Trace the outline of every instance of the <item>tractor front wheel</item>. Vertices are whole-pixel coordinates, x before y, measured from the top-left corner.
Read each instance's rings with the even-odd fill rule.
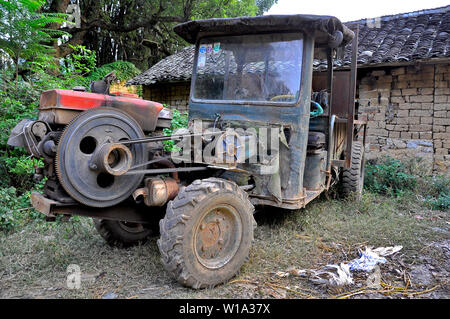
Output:
[[[160,228],[161,238],[157,241],[161,256],[162,262],[166,270],[173,275],[180,284],[197,289],[201,288],[212,287],[225,282],[238,273],[241,267],[248,258],[249,253],[253,239],[253,231],[256,224],[253,217],[254,208],[249,200],[246,192],[242,190],[233,182],[217,178],[209,178],[202,180],[197,180],[180,191],[176,198],[168,204],[165,217],[160,222]]]

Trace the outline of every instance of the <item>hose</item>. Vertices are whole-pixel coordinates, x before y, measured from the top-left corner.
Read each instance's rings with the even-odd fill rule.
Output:
[[[316,108],[316,110],[310,112],[310,117],[316,117],[324,113],[323,109],[320,104],[314,101],[311,101],[311,102]]]

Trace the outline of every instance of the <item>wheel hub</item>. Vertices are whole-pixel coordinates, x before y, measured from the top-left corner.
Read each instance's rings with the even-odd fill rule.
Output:
[[[200,237],[203,244],[202,247],[203,250],[208,249],[214,246],[217,242],[219,238],[220,234],[220,226],[216,223],[209,223],[205,225],[207,226],[201,225],[200,228]]]
[[[241,235],[242,223],[237,212],[233,207],[226,205],[222,205],[207,212],[203,217],[196,230],[195,247],[195,253],[198,260],[203,266],[212,269],[220,268],[231,260],[238,250],[241,240]]]
[[[89,166],[92,170],[96,170],[110,174],[115,176],[119,176],[124,174],[130,169],[133,159],[131,151],[126,146],[121,144],[105,143],[98,148],[93,155]]]

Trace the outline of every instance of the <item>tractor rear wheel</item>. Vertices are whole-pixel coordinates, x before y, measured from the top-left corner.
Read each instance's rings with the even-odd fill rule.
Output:
[[[364,155],[364,148],[361,142],[355,140],[353,143],[352,153],[351,164],[350,168],[344,168],[342,172],[341,193],[343,197],[348,197],[351,193],[355,193],[359,197],[362,192],[364,181],[364,170],[365,166]]]
[[[249,200],[246,192],[242,190],[233,182],[217,178],[209,178],[202,180],[197,180],[180,191],[176,198],[168,204],[165,217],[160,222],[160,228],[161,238],[157,241],[161,256],[162,262],[166,270],[173,275],[178,282],[186,286],[197,289],[201,288],[212,287],[225,282],[238,273],[241,267],[247,259],[253,239],[253,231],[256,224],[253,217],[254,208]]]
[[[107,243],[112,247],[124,248],[140,244],[145,242],[149,236],[153,234],[152,230],[148,224],[133,223],[113,220],[99,219],[93,218],[94,225],[98,232]]]

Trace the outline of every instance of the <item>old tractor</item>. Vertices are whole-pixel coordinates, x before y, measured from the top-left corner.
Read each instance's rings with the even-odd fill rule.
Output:
[[[171,123],[162,104],[132,97],[108,94],[108,82],[93,84],[89,93],[83,87],[72,90],[48,90],[41,95],[38,120],[23,120],[12,130],[9,145],[25,147],[33,157],[42,159],[46,166],[36,169],[36,180],[46,179],[43,193],[32,193],[32,206],[51,220],[60,215],[68,217],[75,215],[92,217],[99,234],[112,246],[128,246],[142,242],[155,231],[160,233],[158,244],[163,265],[181,284],[195,288],[211,287],[226,282],[238,272],[248,257],[256,224],[253,216],[256,206],[274,207],[291,210],[302,208],[334,184],[339,184],[344,195],[361,192],[363,182],[365,122],[356,118],[355,103],[357,35],[333,16],[289,15],[197,20],[177,25],[173,30],[189,43],[196,44],[189,105],[189,127],[168,136],[156,132]],[[351,47],[351,66],[345,70],[334,70],[333,60]],[[313,72],[313,64],[319,61],[326,66],[326,72]],[[163,141],[176,141],[176,148],[170,152],[164,147]]]

